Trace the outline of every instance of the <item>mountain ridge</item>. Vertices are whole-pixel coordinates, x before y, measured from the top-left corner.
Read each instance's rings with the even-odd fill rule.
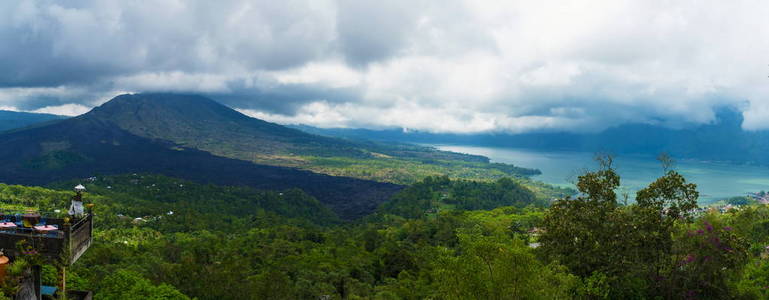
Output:
[[[139,136],[176,142],[178,145],[194,147],[221,155],[227,156],[216,149],[222,144],[236,139],[240,140],[238,153],[253,152],[263,154],[276,154],[302,150],[292,145],[298,143],[312,143],[324,146],[333,145],[341,148],[353,146],[342,143],[338,140],[314,135],[247,116],[208,98],[196,95],[161,93],[151,93],[147,94],[130,94],[120,95],[87,113],[83,116],[111,122],[124,129]]]
[[[182,147],[198,149],[218,156],[270,165],[297,168],[330,175],[351,177],[402,184],[408,184],[420,180],[424,177],[453,173],[455,177],[473,173],[477,177],[525,176],[538,173],[538,171],[508,165],[490,164],[488,157],[448,152],[415,145],[370,142],[321,136],[250,117],[208,98],[197,95],[162,93],[120,95],[81,116],[113,124],[135,135]],[[480,171],[492,170],[491,175],[483,175]]]
[[[330,207],[342,218],[353,219],[369,213],[402,187],[397,185],[344,177],[337,177],[284,167],[263,165],[241,160],[213,155],[209,152],[177,144],[172,141],[139,136],[118,126],[118,122],[100,116],[96,113],[87,113],[80,116],[41,126],[0,134],[0,140],[5,146],[0,148],[0,181],[11,184],[40,185],[68,179],[89,177],[101,174],[154,173],[196,181],[232,185],[244,185],[262,189],[279,190],[291,188],[300,188]]]

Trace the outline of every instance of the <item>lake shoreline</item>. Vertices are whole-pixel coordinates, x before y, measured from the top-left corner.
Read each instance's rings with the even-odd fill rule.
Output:
[[[593,153],[573,151],[540,151],[522,148],[487,147],[471,145],[441,144],[424,144],[440,150],[487,156],[491,162],[507,163],[522,167],[540,169],[543,174],[530,177],[535,180],[554,185],[574,188],[575,177],[587,170],[594,170],[597,166]],[[719,161],[702,161],[694,159],[674,159],[674,168],[686,177],[688,181],[696,183],[700,192],[700,204],[706,204],[737,196],[744,196],[748,193],[769,190],[769,168],[753,165],[737,164]],[[622,179],[621,193],[635,194],[637,190],[646,186],[665,173],[661,164],[654,156],[626,154],[614,156],[615,166]]]

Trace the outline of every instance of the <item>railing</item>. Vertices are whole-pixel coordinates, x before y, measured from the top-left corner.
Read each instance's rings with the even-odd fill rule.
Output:
[[[69,236],[68,243],[69,241],[70,257],[70,264],[74,263],[90,246],[92,239],[93,224],[92,219],[92,214],[88,214],[83,218],[77,221],[74,225],[69,228],[69,231],[65,231],[65,236]]]
[[[19,242],[26,241],[26,247],[47,258],[55,260],[65,258],[68,260],[68,264],[72,264],[87,250],[91,243],[93,227],[93,218],[92,214],[87,214],[80,218],[75,218],[69,223],[65,223],[64,219],[58,218],[46,218],[46,224],[55,226],[59,229],[46,232],[39,231],[32,228],[16,227],[0,229],[0,248],[4,249],[6,255],[14,257],[24,253],[19,253],[17,246]]]

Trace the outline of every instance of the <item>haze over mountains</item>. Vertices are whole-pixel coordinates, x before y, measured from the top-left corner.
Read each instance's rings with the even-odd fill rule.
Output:
[[[678,129],[673,129],[657,125],[634,123],[621,125],[596,133],[542,132],[519,134],[492,133],[486,134],[438,134],[398,129],[382,130],[333,128],[327,129],[300,125],[292,127],[309,132],[330,136],[353,138],[363,138],[382,141],[391,140],[395,141],[434,144],[454,144],[522,148],[544,151],[569,151],[606,152],[614,154],[635,154],[655,156],[662,152],[670,153],[674,158],[725,161],[752,164],[769,165],[769,131],[746,131],[741,128],[743,118],[741,113],[731,108],[719,109],[714,123]]]
[[[21,112],[0,110],[0,131],[2,131],[25,127],[31,125],[54,120],[59,120],[67,117],[57,115],[38,113]]]

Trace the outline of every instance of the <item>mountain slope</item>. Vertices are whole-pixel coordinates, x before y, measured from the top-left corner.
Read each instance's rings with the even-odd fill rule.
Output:
[[[260,165],[245,161],[216,156],[206,152],[190,148],[176,146],[168,141],[154,140],[139,136],[121,128],[109,121],[86,114],[51,124],[7,133],[0,135],[0,143],[5,146],[0,148],[0,182],[14,184],[37,185],[74,178],[82,178],[101,174],[140,173],[157,173],[196,181],[232,185],[244,185],[262,189],[281,190],[295,187],[304,190],[329,206],[342,218],[356,218],[372,211],[400,187],[395,185],[341,177],[336,177],[288,168]]]
[[[487,157],[447,152],[414,145],[377,143],[327,137],[306,133],[302,131],[249,117],[205,97],[193,95],[156,93],[120,95],[83,116],[116,126],[134,135],[182,147],[198,149],[218,156],[254,162],[261,164],[299,168],[319,173],[404,184],[415,182],[426,176],[448,174],[453,177],[494,178],[537,174],[536,170],[520,168],[509,165],[490,164]]]
[[[14,129],[21,128],[35,124],[56,120],[63,119],[67,117],[57,115],[36,113],[20,112],[0,110],[0,131],[4,131]]]
[[[269,157],[293,153],[356,156],[362,157],[366,154],[355,148],[354,144],[342,140],[318,136],[246,116],[230,108],[202,96],[175,94],[128,94],[118,96],[87,114],[89,118],[110,122],[127,131],[141,137],[171,141],[181,146],[200,149],[219,155],[243,158],[254,157]]]
[[[332,207],[341,218],[352,218],[371,212],[401,186],[368,181],[373,180],[394,183],[411,183],[431,175],[448,175],[454,178],[494,179],[513,176],[522,179],[539,171],[502,164],[491,164],[486,157],[446,152],[413,145],[373,143],[319,136],[249,117],[205,97],[175,94],[133,94],[118,96],[87,113],[76,117],[51,123],[7,132],[0,135],[0,180],[8,183],[35,184],[105,174],[132,173],[157,173],[181,178],[227,185],[246,185],[262,189],[300,188]]]

